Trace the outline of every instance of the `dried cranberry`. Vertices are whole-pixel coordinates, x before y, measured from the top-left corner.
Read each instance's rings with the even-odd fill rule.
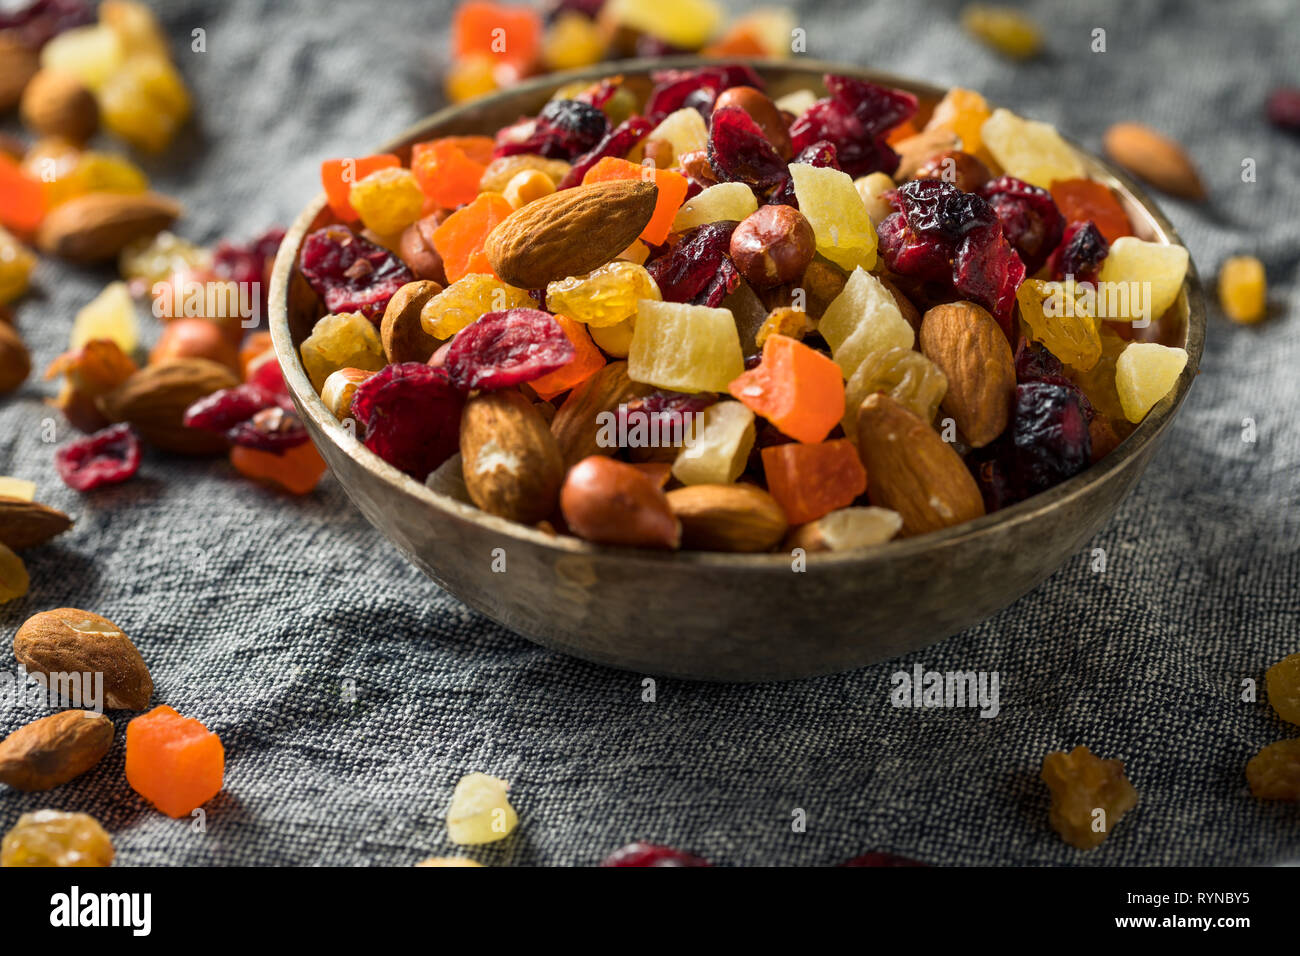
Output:
[[[685,234],[679,242],[663,255],[647,263],[646,267],[658,286],[665,302],[691,303],[714,285],[721,272],[725,272],[723,262],[730,263],[728,256],[731,236],[738,224],[734,221],[724,220],[699,226]],[[739,276],[736,272],[736,281],[731,288],[738,284]]]
[[[1078,389],[1064,384],[1032,382],[1017,386],[1015,404],[1009,434],[1015,450],[1015,473],[1011,476],[1029,494],[1045,490],[1078,473],[1089,465],[1091,450],[1088,418]]]
[[[302,273],[312,287],[321,297],[330,312],[359,312],[377,324],[381,320],[389,299],[404,285],[415,280],[413,273],[396,255],[356,234],[346,226],[331,225],[309,234],[303,242],[300,263]]]
[[[591,150],[609,131],[608,119],[598,107],[574,98],[548,101],[535,120],[529,120],[508,128],[499,134],[493,156],[499,157],[525,153],[535,153],[551,159],[571,160]]]
[[[914,233],[934,236],[943,241],[954,244],[971,232],[998,223],[997,215],[987,201],[975,194],[965,193],[948,183],[938,180],[911,180],[894,191],[894,201],[907,220],[907,224]]]
[[[218,277],[242,284],[259,283],[259,302],[261,310],[256,318],[267,315],[270,269],[285,235],[284,228],[274,226],[247,244],[238,244],[223,240],[216,248],[213,259],[213,268]]]
[[[1280,128],[1292,132],[1300,132],[1300,88],[1288,87],[1282,87],[1273,91],[1267,102],[1266,112],[1271,123]]]
[[[1015,367],[1017,383],[1039,381],[1057,382],[1065,379],[1065,371],[1062,363],[1048,350],[1040,344],[1021,337],[1015,353]]]
[[[1096,282],[1103,261],[1109,253],[1109,245],[1092,221],[1071,223],[1064,233],[1062,240],[1049,259],[1048,264],[1052,276],[1056,281],[1072,275],[1076,281]]]
[[[646,117],[656,124],[677,109],[688,108],[687,99],[707,89],[707,93],[696,97],[692,105],[700,109],[707,117],[718,94],[727,89],[737,86],[751,86],[763,91],[765,84],[752,68],[742,65],[712,66],[694,70],[672,70],[656,72],[652,78],[656,84],[646,104]]]
[[[607,156],[623,158],[655,127],[650,121],[639,115],[634,115],[622,123],[602,139],[596,146],[573,161],[572,166],[557,188],[564,189],[579,185],[588,171],[601,159]]]
[[[789,179],[788,166],[751,116],[739,106],[726,106],[712,113],[708,146],[709,163],[721,182],[743,182],[762,194],[783,184]]]
[[[803,148],[791,162],[822,168],[840,169],[837,150],[834,144],[826,140],[819,140]],[[787,179],[785,183],[774,193],[769,201],[774,204],[782,204],[799,208],[792,179]]]
[[[854,858],[839,865],[843,867],[924,867],[930,865],[903,856],[881,851],[873,851]]]
[[[742,277],[738,269],[729,258],[723,258],[716,273],[710,277],[704,289],[691,300],[691,304],[713,308],[718,308],[726,298],[740,286]]]
[[[579,102],[601,109],[609,102],[618,91],[622,84],[621,77],[606,77],[572,97]]]
[[[634,842],[623,847],[609,855],[602,863],[601,867],[707,867],[712,865],[702,858],[667,846],[641,842]]]
[[[464,402],[463,396],[452,386],[444,370],[419,363],[400,363],[389,365],[363,382],[357,389],[352,402],[352,417],[358,424],[366,447],[397,468],[422,481],[458,449],[460,418]]]
[[[850,108],[863,123],[867,133],[872,136],[883,135],[914,115],[918,107],[917,97],[905,91],[885,87],[848,76],[828,74],[824,78],[824,83],[832,99]]]
[[[250,365],[248,373],[248,384],[260,387],[271,393],[283,407],[293,408],[293,406],[278,358],[273,355],[254,365]]]
[[[951,283],[951,260],[948,245],[937,238],[919,236],[910,229],[905,215],[901,212],[894,212],[882,220],[878,229],[879,246],[881,254],[890,270],[898,275],[917,279],[921,281],[941,283],[947,288]]]
[[[226,434],[227,439],[233,444],[275,454],[281,454],[290,449],[306,443],[309,439],[306,428],[295,411],[287,410],[277,405],[260,410],[248,419],[233,426]]]
[[[835,146],[840,167],[851,176],[857,177],[878,171],[894,174],[900,158],[885,141],[885,133],[915,113],[918,101],[910,94],[847,77],[828,75],[823,78],[831,97],[816,101],[790,128],[794,149],[799,152],[820,140],[830,141]]]
[[[55,467],[62,480],[72,489],[85,492],[104,485],[123,482],[137,473],[141,458],[141,443],[129,424],[118,424],[64,445],[57,449],[54,456]]]
[[[1049,191],[1009,176],[1003,176],[984,185],[978,192],[989,202],[1001,224],[1003,234],[1019,254],[1029,274],[1037,272],[1060,242],[1065,228],[1065,221]]]
[[[572,361],[576,353],[573,345],[552,315],[536,309],[516,308],[507,311],[488,313],[457,334],[446,354],[444,367],[454,385],[464,391],[475,389],[493,390],[511,387],[531,381],[556,370]]]
[[[618,406],[619,434],[631,436],[638,432],[646,436],[682,435],[688,436],[693,433],[686,427],[689,420],[717,402],[717,397],[709,393],[690,394],[667,391],[658,391]]]
[[[247,383],[235,387],[218,391],[196,401],[184,412],[183,423],[186,427],[215,432],[227,432],[235,426],[248,420],[261,411],[278,405],[275,393],[257,384]]]
[[[0,10],[0,31],[14,30],[22,44],[37,51],[56,35],[72,28],[92,23],[95,19],[94,8],[84,0],[36,0],[17,10]]]
[[[997,320],[1010,340],[1012,336],[1017,289],[1025,278],[1026,267],[999,228],[971,233],[962,242],[953,263],[953,288],[961,295],[985,307]]]

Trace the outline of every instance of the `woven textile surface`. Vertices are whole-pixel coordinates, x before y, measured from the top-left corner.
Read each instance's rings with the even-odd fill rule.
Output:
[[[1297,734],[1263,703],[1263,670],[1300,646],[1300,430],[1300,327],[1300,141],[1267,126],[1261,104],[1274,84],[1300,82],[1300,21],[1291,2],[1028,2],[1052,49],[1042,60],[1015,66],[968,38],[956,21],[960,3],[811,0],[795,5],[809,53],[980,90],[991,100],[1055,124],[1092,149],[1114,120],[1144,120],[1190,146],[1211,191],[1206,205],[1161,200],[1205,277],[1233,252],[1258,254],[1268,267],[1275,313],[1258,328],[1232,326],[1213,306],[1201,375],[1141,484],[1099,535],[1036,590],[982,625],[910,657],[830,678],[783,684],[724,686],[659,680],[655,702],[642,701],[644,675],[605,669],[549,653],[471,612],[419,574],[361,517],[331,477],[307,499],[292,500],[240,480],[224,462],[189,462],[149,453],[136,481],[81,497],[58,482],[42,420],[62,420],[42,404],[55,390],[37,376],[0,404],[0,472],[38,481],[40,499],[78,519],[72,532],[28,555],[32,594],[0,609],[5,639],[33,612],[66,605],[98,611],[124,627],[151,665],[156,697],[218,732],[227,750],[225,790],[206,806],[205,828],[149,810],[124,782],[122,745],[128,714],[114,713],[119,742],[98,768],[64,787],[35,795],[0,789],[0,830],[39,806],[92,812],[114,836],[121,864],[403,865],[450,851],[443,816],[456,780],[475,769],[507,777],[522,823],[513,837],[470,853],[485,864],[587,865],[634,838],[666,842],[727,865],[832,864],[877,849],[940,864],[1258,864],[1300,858],[1300,810],[1251,798],[1242,767],[1264,744]],[[287,223],[317,191],[320,159],[365,152],[440,105],[450,6],[429,0],[358,5],[309,0],[156,3],[200,116],[170,153],[146,164],[157,188],[185,201],[179,233],[200,242],[251,237],[273,222]],[[1079,744],[1124,761],[1142,800],[1099,850],[1080,854],[1049,829],[1041,756]],[[44,262],[17,319],[41,369],[65,347],[72,316],[110,276]],[[892,673],[924,669],[998,672],[1001,712],[987,720],[972,709],[894,709],[889,701]],[[0,709],[0,736],[41,714]],[[191,30],[206,30],[206,53],[190,51]],[[1244,680],[1260,684],[1259,702],[1242,701]],[[1242,182],[1244,158],[1253,158],[1258,181]],[[1095,29],[1105,29],[1106,52],[1092,51]],[[1094,572],[1093,548],[1105,550],[1105,572]]]

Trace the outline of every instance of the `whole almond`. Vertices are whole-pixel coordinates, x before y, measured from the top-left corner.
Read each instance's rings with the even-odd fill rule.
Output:
[[[0,395],[7,394],[17,389],[26,381],[31,371],[31,359],[29,350],[17,331],[12,325],[0,322]]]
[[[20,627],[14,639],[14,655],[28,672],[45,674],[74,673],[104,674],[104,706],[109,709],[142,710],[147,709],[153,693],[153,684],[149,670],[138,650],[127,635],[111,621],[97,614],[74,608],[59,608],[34,615]]]
[[[92,264],[116,258],[123,248],[135,239],[156,234],[170,225],[181,213],[181,206],[172,199],[153,193],[127,194],[96,192],[76,197],[54,208],[44,219],[36,234],[36,242],[41,251],[79,264]]]
[[[17,31],[0,31],[0,112],[6,112],[19,104],[24,90],[32,78],[40,70],[38,53],[20,40]]]
[[[895,181],[901,183],[911,179],[926,162],[936,155],[962,149],[962,141],[956,133],[945,129],[936,129],[921,132],[893,144],[893,148],[900,158],[899,164],[894,174]]]
[[[602,544],[675,550],[680,544],[681,527],[663,492],[647,474],[632,465],[594,454],[569,469],[561,494],[562,514],[570,531],[587,540]]]
[[[69,529],[73,523],[69,517],[62,512],[39,503],[6,496],[0,496],[0,543],[15,551],[19,551],[40,545]]]
[[[484,248],[491,267],[503,281],[523,289],[543,288],[551,281],[587,273],[616,258],[640,235],[654,214],[659,189],[652,181],[628,180],[576,186],[535,200],[507,217],[489,233]]]
[[[985,309],[971,302],[961,301],[932,307],[923,317],[919,335],[920,350],[947,376],[948,387],[940,405],[954,420],[966,443],[973,447],[983,447],[999,436],[1006,428],[1010,417],[1016,385],[1014,358],[1005,335],[996,321]]]
[[[94,94],[73,74],[45,68],[39,71],[28,83],[21,99],[21,114],[25,123],[42,136],[62,138],[77,144],[83,144],[95,134],[99,125],[99,107]]]
[[[82,710],[68,710],[36,720],[16,730],[0,743],[0,781],[19,791],[43,791],[62,785],[92,768],[108,753],[114,738],[113,723],[104,715]]]
[[[788,523],[781,507],[771,495],[757,486],[746,484],[700,484],[680,488],[667,492],[666,496],[670,507],[682,525],[682,544],[684,548],[742,553],[766,551],[779,542],[787,531]]]
[[[915,535],[957,524],[983,515],[984,508],[980,491],[959,455],[924,421],[884,393],[875,393],[863,401],[858,416],[858,450],[868,474],[868,496],[872,503],[895,511],[902,517],[904,535]]]
[[[463,478],[471,499],[482,511],[522,523],[534,523],[555,513],[564,476],[564,466],[559,448],[544,418],[522,394],[516,391],[481,392],[467,400],[461,419],[460,442]]]
[[[651,391],[651,387],[630,381],[627,361],[609,362],[582,386],[572,392],[556,412],[551,424],[551,430],[557,440],[565,465],[569,467],[592,455],[612,455],[618,450],[613,447],[602,447],[599,441],[602,413],[616,414],[619,406]]]
[[[401,287],[389,301],[380,327],[382,344],[389,363],[427,362],[435,351],[442,342],[425,332],[419,316],[425,304],[444,289],[438,282],[430,280],[418,280]]]
[[[1186,152],[1177,142],[1146,126],[1135,123],[1119,123],[1110,127],[1105,134],[1103,141],[1105,152],[1117,163],[1135,175],[1171,195],[1194,200],[1205,199],[1206,192],[1197,170]]]
[[[224,365],[205,359],[170,359],[137,371],[119,386],[98,400],[99,407],[111,422],[128,422],[135,426],[146,441],[164,450],[195,456],[219,454],[228,447],[223,435],[198,429],[186,428],[182,423],[185,411],[197,400],[219,390],[236,387],[239,383],[234,373]]]

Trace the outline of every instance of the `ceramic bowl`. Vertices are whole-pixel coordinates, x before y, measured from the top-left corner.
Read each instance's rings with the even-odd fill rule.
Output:
[[[295,267],[304,235],[333,220],[322,194],[301,213],[280,249],[270,287],[270,325],[286,380],[313,440],[348,495],[369,521],[421,570],[452,595],[510,630],[558,652],[641,673],[705,680],[754,681],[800,678],[848,670],[921,648],[981,621],[1032,589],[1077,551],[1105,524],[1145,470],[1197,374],[1205,336],[1205,305],[1194,265],[1172,313],[1156,327],[1159,342],[1185,347],[1190,359],[1175,388],[1116,450],[1081,474],[1020,504],[955,527],[859,551],[809,555],[800,571],[787,553],[744,555],[717,553],[661,553],[595,546],[572,537],[557,537],[492,516],[425,487],[370,453],[326,410],[304,372],[297,349],[323,308]],[[380,149],[408,157],[410,144],[442,135],[489,133],[539,109],[560,86],[614,72],[643,82],[653,70],[699,64],[689,57],[639,61],[543,77],[474,102],[440,111]],[[820,85],[823,73],[841,73],[908,90],[932,104],[944,91],[933,86],[848,65],[803,61],[752,63],[775,94]],[[1180,243],[1168,220],[1144,192],[1124,175],[1079,149],[1091,175],[1115,189],[1143,239]],[[505,573],[492,570],[498,556],[505,557]]]

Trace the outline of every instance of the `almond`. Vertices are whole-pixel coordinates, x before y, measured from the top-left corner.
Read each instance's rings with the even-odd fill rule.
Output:
[[[892,144],[901,159],[894,175],[895,182],[901,183],[911,179],[926,161],[938,154],[962,149],[962,141],[956,133],[945,129],[926,130]]]
[[[0,112],[6,112],[18,105],[25,88],[39,69],[39,58],[37,52],[21,41],[16,31],[0,31]]]
[[[632,465],[594,454],[574,465],[567,474],[561,494],[562,513],[569,530],[580,537],[601,544],[649,548],[676,549],[680,543],[681,527],[663,492],[649,475]]]
[[[591,455],[612,455],[618,449],[602,447],[598,440],[601,429],[600,417],[602,413],[616,413],[619,406],[650,392],[651,387],[630,381],[627,361],[609,362],[582,386],[572,392],[557,411],[551,423],[551,431],[555,435],[566,466],[571,466]]]
[[[149,443],[165,450],[190,455],[209,455],[222,453],[228,447],[223,435],[185,427],[182,422],[185,411],[197,400],[219,390],[235,387],[240,382],[228,367],[206,359],[189,358],[168,360],[137,371],[115,389],[98,399],[98,406],[111,422],[130,422]]]
[[[35,502],[7,496],[0,496],[0,543],[16,551],[38,546],[69,529],[73,523],[67,515],[57,510]]]
[[[421,312],[425,304],[444,289],[440,284],[431,280],[418,280],[401,287],[389,301],[380,328],[382,344],[389,363],[419,362],[426,363],[442,342],[425,332],[420,319]]]
[[[902,517],[904,535],[916,535],[954,525],[984,514],[983,501],[978,488],[959,455],[925,422],[884,393],[875,393],[863,401],[858,416],[858,449],[868,474],[868,495],[872,503],[896,511]]]
[[[505,218],[488,236],[484,248],[492,268],[503,281],[523,289],[543,288],[551,281],[587,273],[616,258],[640,235],[654,214],[659,189],[652,181],[628,180],[576,186],[538,199]]]
[[[768,550],[782,539],[788,526],[785,514],[775,499],[761,488],[747,484],[699,484],[676,489],[666,495],[670,507],[682,525],[682,547],[694,549],[733,552],[758,552]]]
[[[153,193],[125,194],[97,192],[79,196],[57,206],[45,217],[36,235],[36,242],[41,251],[82,265],[114,259],[126,245],[137,238],[154,235],[169,226],[181,213],[181,206],[172,199]]]
[[[1016,384],[1014,359],[1005,334],[994,318],[980,306],[965,300],[932,307],[923,317],[919,334],[919,349],[947,376],[948,388],[940,405],[954,420],[966,443],[973,447],[983,447],[1000,435],[1009,422]]]
[[[0,322],[0,395],[15,391],[25,382],[31,371],[31,357],[27,346],[11,324]]]
[[[482,511],[522,523],[535,523],[555,512],[564,475],[564,466],[559,448],[543,417],[522,394],[516,391],[484,392],[469,399],[462,414],[460,437],[463,478],[471,499]]]
[[[32,722],[16,730],[0,743],[0,781],[19,791],[39,791],[51,789],[69,781],[95,766],[108,753],[114,738],[114,725],[105,715],[83,710],[68,710]]]
[[[153,684],[149,670],[137,648],[126,634],[112,622],[102,616],[83,610],[65,607],[39,613],[28,619],[18,630],[13,643],[15,656],[29,673],[88,673],[104,675],[104,706],[110,709],[143,710],[147,708],[153,693]]]
[[[21,115],[25,123],[42,136],[62,138],[77,144],[83,144],[95,134],[99,125],[99,107],[94,95],[75,75],[50,69],[41,69],[28,83],[23,93],[21,103]]]
[[[1103,143],[1106,153],[1117,163],[1133,174],[1171,195],[1194,200],[1205,199],[1206,191],[1195,166],[1183,148],[1176,142],[1151,128],[1135,123],[1119,123],[1110,127],[1105,134]]]

